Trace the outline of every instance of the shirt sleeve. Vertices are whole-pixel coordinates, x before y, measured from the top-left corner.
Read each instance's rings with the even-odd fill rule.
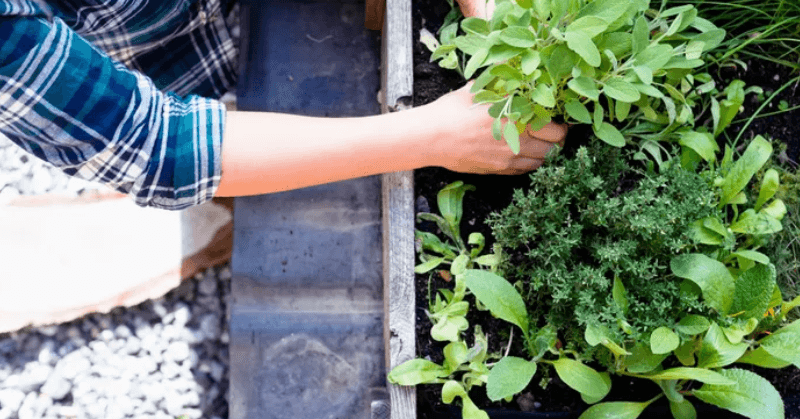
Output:
[[[219,101],[195,96],[182,97],[159,91],[150,79],[119,64],[76,34],[62,20],[25,17],[0,17],[0,131],[25,150],[63,170],[67,174],[103,183],[131,196],[138,205],[177,210],[196,205],[211,199],[218,187],[221,169],[221,143],[224,130],[225,108]]]

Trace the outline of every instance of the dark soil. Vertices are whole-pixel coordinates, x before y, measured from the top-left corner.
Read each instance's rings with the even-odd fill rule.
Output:
[[[427,168],[415,171],[416,212],[437,212],[436,195],[443,186],[458,180],[477,186],[476,190],[467,192],[464,201],[463,233],[482,232],[487,240],[487,247],[491,246],[491,232],[484,222],[489,213],[505,208],[511,201],[513,190],[528,187],[529,175],[511,176],[493,176],[456,173],[440,168]],[[461,87],[465,82],[456,72],[442,69],[429,61],[430,53],[419,41],[419,31],[423,27],[436,34],[450,8],[443,0],[413,0],[414,68],[414,106],[424,105],[451,91]],[[545,390],[540,387],[541,373],[537,373],[530,386],[510,403],[490,403],[482,389],[474,390],[470,395],[479,406],[488,410],[493,418],[520,417],[526,412],[550,413],[536,417],[576,417],[588,406],[553,373]],[[757,119],[745,128],[743,123],[735,124],[727,133],[732,139],[744,128],[743,141],[761,135],[780,140],[787,144],[786,158],[797,161],[800,150],[800,112],[795,111]],[[443,344],[430,338],[431,324],[426,314],[430,293],[451,285],[439,276],[418,275],[416,280],[417,328],[417,355],[441,363]],[[762,86],[767,98],[784,84],[798,75],[768,62],[750,61],[746,72],[742,67],[725,67],[714,76],[723,81],[741,79],[749,86]],[[800,393],[800,371],[793,367],[777,371],[750,368],[771,381],[787,401],[787,418],[800,418],[800,407],[795,400]],[[424,385],[417,388],[418,418],[424,419],[460,417],[460,409],[442,403],[440,386]],[[659,393],[657,386],[648,380],[615,379],[611,393],[606,400],[644,401]],[[489,336],[490,353],[503,350],[508,342],[509,325],[473,308],[468,319],[471,325],[480,324]],[[797,94],[798,84],[785,88],[761,113],[776,111],[781,100],[785,100],[790,107],[800,104]],[[587,141],[589,129],[577,126],[570,129],[564,152],[569,154]],[[672,417],[663,401],[652,406],[641,416],[651,418]],[[699,417],[731,418],[739,416],[707,406],[698,408]],[[753,114],[761,105],[755,95],[748,95],[740,117]],[[421,224],[418,228],[435,232],[435,225]],[[702,413],[707,408],[714,412],[707,416]],[[472,336],[467,335],[468,344],[472,344]],[[501,413],[513,410],[520,413]]]

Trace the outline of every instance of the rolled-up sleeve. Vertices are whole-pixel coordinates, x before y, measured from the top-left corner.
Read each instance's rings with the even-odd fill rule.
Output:
[[[0,131],[24,149],[71,175],[106,184],[131,196],[138,205],[169,209],[183,209],[212,199],[219,183],[221,147],[225,118],[225,106],[218,101],[196,96],[181,97],[159,91],[150,79],[117,63],[71,30],[63,21],[29,17],[0,17]]]

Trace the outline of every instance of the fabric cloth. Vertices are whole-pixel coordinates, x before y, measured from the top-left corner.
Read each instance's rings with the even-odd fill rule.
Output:
[[[0,131],[25,150],[53,164],[68,174],[103,183],[132,196],[138,205],[179,210],[212,199],[219,182],[221,146],[225,117],[225,106],[215,99],[235,84],[237,63],[236,46],[225,23],[228,3],[224,0],[56,0],[41,2],[27,0],[0,0]]]

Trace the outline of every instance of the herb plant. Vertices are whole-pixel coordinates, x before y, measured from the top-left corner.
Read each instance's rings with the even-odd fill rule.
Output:
[[[529,123],[534,131],[555,118],[568,123],[591,123],[595,136],[618,148],[639,138],[642,146],[656,136],[661,140],[678,139],[675,129],[694,124],[694,102],[715,89],[710,75],[694,71],[704,65],[706,53],[724,40],[725,32],[697,15],[697,10],[691,5],[669,8],[651,9],[648,0],[621,1],[613,0],[498,0],[492,19],[466,18],[459,24],[464,33],[459,35],[453,22],[441,31],[440,41],[428,42],[434,50],[431,59],[438,60],[443,67],[459,69],[467,79],[483,69],[472,87],[475,103],[492,103],[489,113],[495,118],[493,132],[496,139],[503,137],[513,151],[519,152],[519,135]],[[721,125],[715,117],[713,131],[717,132]],[[719,116],[719,107],[713,115]]]

